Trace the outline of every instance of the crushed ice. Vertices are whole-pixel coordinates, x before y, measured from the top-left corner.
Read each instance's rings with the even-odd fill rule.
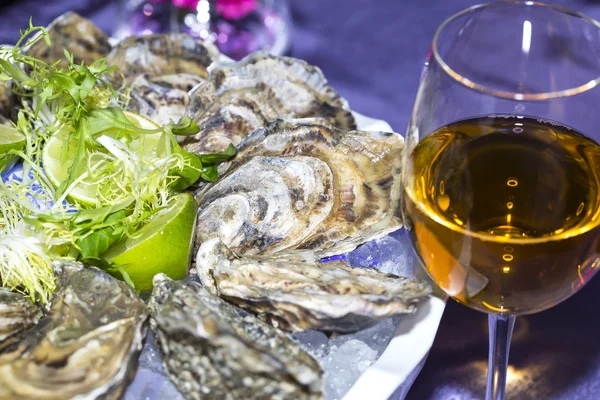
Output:
[[[175,400],[182,400],[184,399],[167,376],[163,368],[159,351],[157,345],[151,332],[149,332],[140,356],[138,370],[134,379],[125,393],[124,400],[160,400],[164,399]]]
[[[335,345],[331,346],[329,355],[325,359],[321,360],[321,364],[325,372],[324,378],[325,388],[325,399],[334,400],[340,400],[343,396],[360,376],[377,358],[377,352],[365,343],[357,339],[351,339],[338,346]]]
[[[300,342],[305,350],[319,361],[325,373],[324,380],[325,400],[341,400],[347,392],[365,370],[374,363],[387,347],[395,332],[401,317],[396,317],[381,321],[374,326],[352,334],[329,337],[321,332],[309,331],[294,333],[293,338]],[[403,229],[379,239],[367,243],[350,253],[343,256],[353,267],[377,268],[384,272],[407,277],[414,277],[414,260],[410,244]],[[151,400],[168,399],[179,400],[183,399],[166,375],[163,369],[157,347],[150,333],[140,356],[140,365],[136,377],[126,392],[125,400]]]
[[[361,246],[352,252],[346,255],[347,260],[353,267],[361,267],[376,268],[386,273],[407,277],[414,278],[414,262],[412,250],[409,240],[404,230],[400,230],[382,238],[371,241]]]

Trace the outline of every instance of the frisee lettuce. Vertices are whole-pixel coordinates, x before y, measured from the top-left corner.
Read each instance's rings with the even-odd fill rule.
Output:
[[[57,287],[51,265],[53,257],[48,250],[44,239],[22,218],[37,208],[31,202],[33,191],[21,182],[5,184],[0,180],[0,281],[4,287],[29,295],[33,301],[38,301],[44,305],[49,303],[51,295]],[[44,201],[43,196],[39,196],[38,201]],[[53,247],[58,243],[52,243]]]
[[[0,284],[27,294],[44,305],[48,303],[56,286],[51,265],[58,258],[75,258],[102,266],[102,254],[117,242],[133,235],[159,211],[171,204],[174,192],[185,190],[200,179],[215,181],[218,176],[217,165],[235,156],[235,147],[231,146],[223,154],[197,155],[186,152],[178,144],[175,135],[193,135],[199,131],[198,125],[190,118],[155,129],[143,129],[129,121],[119,106],[119,98],[107,79],[117,70],[101,59],[89,65],[76,64],[73,55],[65,51],[66,67],[60,67],[60,59],[50,64],[28,55],[26,50],[35,42],[43,39],[50,46],[50,38],[45,27],[34,26],[30,20],[29,27],[12,49],[1,49],[5,56],[0,59],[0,80],[12,80],[12,89],[23,101],[15,127],[28,138],[24,149],[11,152],[22,160],[22,178],[19,182],[0,183]],[[67,178],[55,189],[42,168],[43,149],[50,137],[66,129],[68,136],[61,153],[61,161],[72,160]],[[66,199],[75,186],[84,180],[98,187],[95,209],[68,203]],[[149,155],[129,147],[134,137],[148,134],[161,134],[155,154]],[[67,153],[74,140],[77,144],[74,154]]]

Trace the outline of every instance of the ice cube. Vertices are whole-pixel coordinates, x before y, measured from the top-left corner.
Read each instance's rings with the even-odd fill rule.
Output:
[[[379,255],[379,264],[375,267],[383,272],[405,277],[414,278],[414,258],[409,240],[406,234],[401,230],[374,241],[377,246]]]
[[[318,331],[310,330],[299,332],[292,333],[292,337],[301,343],[303,349],[316,359],[322,361],[329,352],[329,338],[323,333]]]
[[[339,346],[331,345],[329,355],[322,360],[322,365],[325,372],[324,378],[325,382],[325,400],[340,400],[360,376],[377,358],[377,351],[374,350],[365,343],[356,339],[350,339]]]
[[[376,267],[379,262],[379,255],[380,257],[378,246],[375,241],[371,241],[362,245],[353,251],[347,254],[346,258],[349,264],[354,267],[365,267],[372,268]]]

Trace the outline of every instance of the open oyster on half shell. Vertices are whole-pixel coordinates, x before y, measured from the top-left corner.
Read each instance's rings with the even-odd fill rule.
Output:
[[[238,62],[222,63],[211,67],[208,81],[195,88],[191,94],[191,102],[186,114],[194,119],[202,129],[197,135],[182,138],[181,143],[186,150],[199,153],[224,151],[229,144],[237,145],[242,139],[256,129],[264,126],[276,118],[292,118],[321,117],[333,125],[343,129],[356,129],[356,123],[345,101],[328,84],[320,69],[301,60],[293,58],[272,56],[262,52],[256,52]]]
[[[303,400],[321,399],[321,369],[317,362],[284,333],[266,324],[219,298],[212,295],[198,283],[174,281],[162,273],[154,277],[154,289],[150,303],[151,315],[151,327],[163,356],[163,364],[171,379],[186,399],[219,400],[255,399],[284,400],[288,399]]]
[[[380,320],[400,314],[412,313],[415,309],[417,302],[431,293],[431,286],[427,283],[386,274],[375,269],[350,267],[345,261],[338,260],[322,263],[312,252],[298,252],[268,256],[237,256],[216,238],[202,243],[196,258],[196,271],[203,284],[210,292],[251,311],[278,328],[297,331],[309,329],[339,332],[354,332],[369,326]]]
[[[138,355],[142,347],[148,313],[146,306],[130,287],[98,269],[77,263],[56,265],[55,271],[58,279],[58,289],[54,296],[48,314],[37,321],[41,313],[27,298],[19,299],[5,292],[0,292],[0,323],[6,326],[0,328],[0,399],[25,399],[48,400],[73,398],[82,399],[119,399],[128,383],[135,373]]]
[[[218,182],[204,186],[198,192],[199,214],[196,230],[196,248],[203,242],[217,236],[231,249],[238,254],[271,254],[292,249],[313,250],[321,257],[345,253],[370,240],[383,236],[401,227],[400,194],[400,175],[403,140],[400,135],[393,133],[350,131],[341,130],[320,119],[303,119],[299,120],[277,120],[251,134],[240,143],[236,157],[231,161],[220,165]]]

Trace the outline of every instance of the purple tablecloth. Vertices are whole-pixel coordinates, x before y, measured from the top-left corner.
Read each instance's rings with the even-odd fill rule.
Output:
[[[459,10],[476,3],[468,0],[292,0],[294,22],[292,54],[320,66],[332,84],[350,103],[353,109],[370,116],[387,120],[396,131],[403,132],[407,125],[423,61],[436,27],[447,17]],[[567,400],[600,399],[600,327],[596,317],[600,306],[600,278],[596,278],[579,293],[555,308],[536,315],[520,318],[516,326],[512,350],[508,392],[511,399],[544,399]],[[487,321],[485,316],[449,301],[433,348],[422,372],[414,384],[407,398],[411,400],[467,400],[483,398],[484,393],[487,350]],[[69,9],[93,18],[102,29],[109,30],[116,20],[117,6],[105,0],[26,0],[10,3],[3,0],[0,6],[2,21],[0,28],[0,43],[9,43],[17,38],[19,28],[25,27],[31,14],[36,24],[45,24],[56,16]],[[582,11],[595,18],[600,18],[600,2],[592,0],[563,0],[554,2]]]

